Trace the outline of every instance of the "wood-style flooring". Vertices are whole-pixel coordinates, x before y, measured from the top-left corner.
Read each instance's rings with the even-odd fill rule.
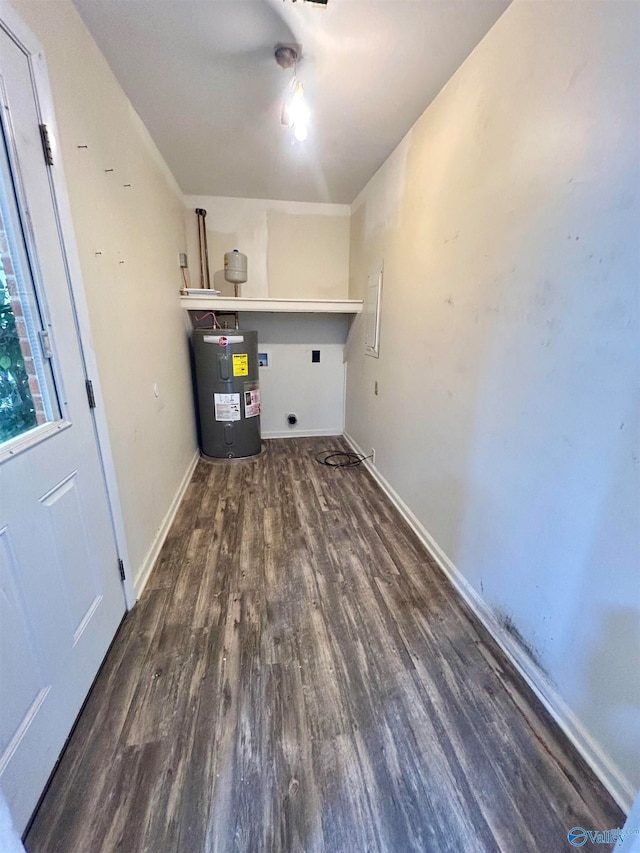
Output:
[[[29,853],[248,851],[342,851],[567,852],[569,828],[606,829],[622,826],[622,814],[455,592],[363,467],[335,470],[318,464],[313,455],[323,448],[344,446],[338,438],[273,440],[263,456],[238,464],[200,462],[144,594],[119,631],[25,842]]]

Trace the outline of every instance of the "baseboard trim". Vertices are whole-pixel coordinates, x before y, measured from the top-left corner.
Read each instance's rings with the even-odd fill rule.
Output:
[[[636,793],[634,786],[608,757],[598,742],[593,738],[563,699],[545,674],[515,642],[498,621],[489,605],[468,582],[431,535],[370,460],[365,460],[365,466],[433,558],[441,570],[510,660],[553,718],[623,811],[628,814],[631,809]],[[366,455],[355,440],[345,430],[344,437],[356,453]]]
[[[200,456],[199,449],[190,462],[176,493],[147,554],[142,564],[141,569],[134,580],[134,587],[137,599],[139,599],[148,581],[156,561],[170,529]]]
[[[308,430],[291,429],[285,430],[262,431],[262,439],[285,438],[293,438],[333,436],[335,437],[343,435],[343,428],[340,427],[326,429]]]

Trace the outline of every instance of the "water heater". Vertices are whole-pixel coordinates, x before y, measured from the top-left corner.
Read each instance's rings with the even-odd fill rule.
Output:
[[[199,426],[200,447],[204,456],[215,458],[241,458],[259,454],[261,450],[259,373],[257,353],[258,343],[256,331],[205,329],[194,329],[192,333],[192,343]]]

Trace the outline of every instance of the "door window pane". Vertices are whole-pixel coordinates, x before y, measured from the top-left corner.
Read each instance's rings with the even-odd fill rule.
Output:
[[[50,360],[43,351],[39,333],[44,328],[38,305],[7,149],[4,128],[0,148],[0,445],[40,425],[59,418],[60,413],[54,386]]]

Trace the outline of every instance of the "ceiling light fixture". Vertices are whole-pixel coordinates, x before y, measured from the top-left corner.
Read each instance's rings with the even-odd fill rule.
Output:
[[[297,63],[301,54],[301,45],[295,44],[277,44],[275,50],[275,58],[278,65],[284,69],[293,68],[294,75],[288,86],[283,98],[281,110],[281,123],[292,129],[295,139],[301,142],[307,138],[310,112],[304,96],[304,88],[302,83],[297,77]]]

